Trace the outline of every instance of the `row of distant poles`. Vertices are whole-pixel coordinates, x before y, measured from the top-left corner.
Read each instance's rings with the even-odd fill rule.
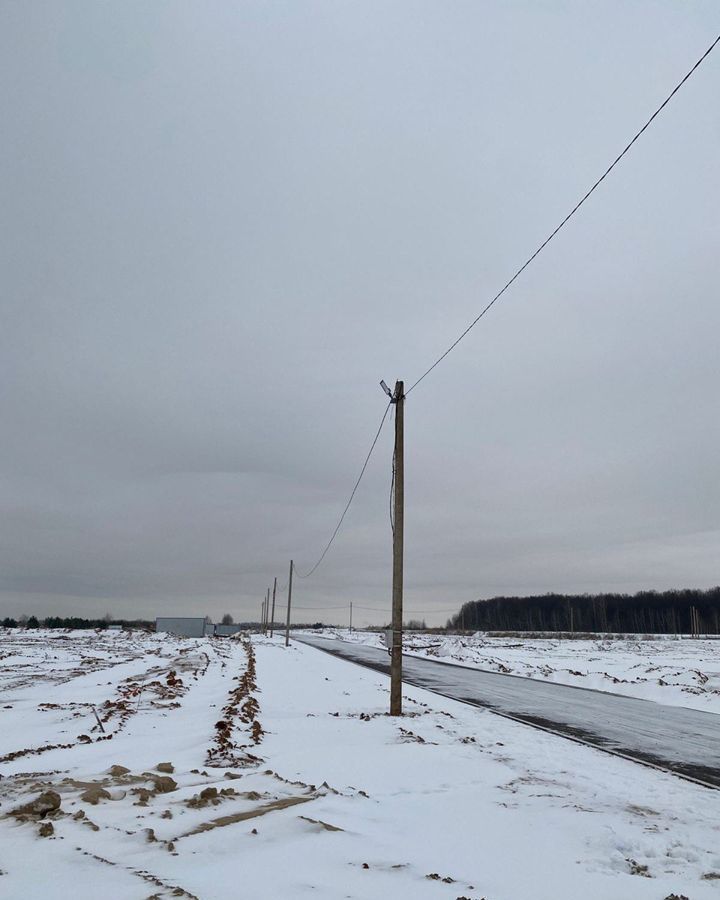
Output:
[[[272,592],[272,607],[270,611],[270,589],[268,588],[265,599],[262,604],[261,611],[261,629],[264,634],[270,633],[271,638],[274,634],[275,620],[275,609],[277,589],[277,577],[275,577]],[[285,635],[285,647],[289,646],[289,638],[291,611],[292,586],[294,563],[291,559],[290,564],[288,584],[288,592],[286,622]]]
[[[403,381],[397,381],[393,393],[382,380],[381,385],[395,407],[395,419],[393,505],[394,516],[393,527],[392,615],[390,656],[391,660],[390,671],[391,685],[390,694],[390,715],[402,716],[402,649],[403,627],[403,569],[404,547],[404,407],[405,397]],[[277,579],[275,577],[271,594],[269,587],[261,608],[261,630],[273,637],[275,625],[275,609],[277,589]],[[290,560],[285,635],[285,647],[289,645],[293,574],[294,562]],[[352,630],[352,604],[350,604],[350,627]]]
[[[275,595],[277,591],[276,585],[277,579],[275,579],[273,590],[267,589],[266,596],[261,605],[260,620],[260,630],[265,634],[274,635],[274,625]],[[349,601],[347,609],[349,616],[349,629],[352,633],[353,627],[353,602]],[[332,607],[333,610],[341,609],[341,607]],[[321,606],[314,609],[322,610]],[[287,624],[285,629],[287,632]]]

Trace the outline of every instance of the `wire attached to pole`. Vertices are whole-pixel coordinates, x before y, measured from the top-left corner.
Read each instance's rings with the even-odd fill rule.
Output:
[[[461,334],[411,386],[406,392],[406,397],[445,359],[511,286],[522,273],[562,229],[617,165],[682,87],[689,79],[720,42],[719,34],[711,45],[697,61],[629,142],[559,224],[531,255]]]
[[[317,561],[307,573],[302,574],[295,569],[294,574],[300,578],[307,578],[311,576],[321,564],[334,541],[340,529],[353,500],[367,467],[378,440],[383,427],[392,402],[389,402],[384,411],[381,421],[364,462],[359,475],[351,492],[350,496],[330,539],[322,553]]]

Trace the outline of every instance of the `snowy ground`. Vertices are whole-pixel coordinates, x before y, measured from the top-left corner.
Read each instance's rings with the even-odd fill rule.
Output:
[[[648,640],[638,638],[622,639],[573,640],[487,637],[481,633],[470,636],[405,633],[404,638],[404,653],[481,669],[627,695],[661,703],[720,713],[720,641],[704,639],[675,639],[671,637]],[[383,636],[376,632],[350,632],[345,629],[323,629],[322,636],[381,647],[385,646]]]
[[[179,896],[204,898],[413,898],[511,900],[660,900],[674,896],[698,900],[720,897],[720,829],[714,792],[411,687],[405,691],[407,715],[400,720],[387,717],[387,679],[306,646],[254,637],[253,642],[77,632],[70,634],[0,632],[0,896],[4,898],[138,898]],[[12,813],[50,788],[58,794],[61,809],[42,817]],[[158,763],[171,763],[173,772],[160,772]],[[93,705],[106,731],[97,727]]]

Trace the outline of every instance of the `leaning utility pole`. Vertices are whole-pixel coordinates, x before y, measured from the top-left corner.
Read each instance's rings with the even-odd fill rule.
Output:
[[[272,609],[270,623],[270,636],[273,637],[274,628],[275,606],[276,593],[277,585],[277,577],[275,577],[274,580],[272,598]]]
[[[291,606],[292,585],[293,567],[293,562],[291,559],[290,564],[288,587],[287,615],[286,624],[286,628],[285,647],[289,646],[289,632],[290,628]]]
[[[392,630],[390,715],[397,716],[402,715],[402,637],[403,615],[403,567],[404,531],[404,381],[397,381],[390,401],[395,404],[394,484],[393,569],[392,592]]]

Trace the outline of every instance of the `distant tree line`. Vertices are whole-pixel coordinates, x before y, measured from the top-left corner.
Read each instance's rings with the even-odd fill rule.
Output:
[[[54,616],[41,619],[33,615],[28,617],[24,615],[16,619],[12,617],[5,617],[1,623],[4,628],[14,628],[18,627],[31,629],[43,627],[53,629],[105,629],[110,625],[120,625],[124,627],[137,629],[154,627],[154,623],[144,620],[116,620],[108,616],[98,619],[88,619],[74,616],[70,617],[64,617]]]
[[[631,595],[619,593],[583,594],[550,594],[521,597],[503,596],[466,603],[447,623],[448,628],[490,631],[561,631],[684,634],[691,633],[720,634],[720,586],[706,590],[682,589],[663,591],[642,591]]]
[[[16,619],[12,617],[5,617],[0,623],[3,628],[15,628],[86,629],[105,629],[110,625],[120,625],[125,628],[151,630],[155,630],[155,622],[141,619],[134,620],[114,619],[107,615],[99,619],[89,619],[78,617],[63,617],[55,616],[39,619],[35,616],[24,615]],[[317,629],[325,627],[324,623],[320,622],[312,623],[293,623],[292,629]],[[245,622],[239,624],[241,628],[250,628],[257,627],[258,622]],[[222,624],[233,624],[233,617],[229,614],[225,614],[222,619]],[[275,627],[280,628],[282,623],[276,621]],[[209,621],[211,617],[205,617]]]

